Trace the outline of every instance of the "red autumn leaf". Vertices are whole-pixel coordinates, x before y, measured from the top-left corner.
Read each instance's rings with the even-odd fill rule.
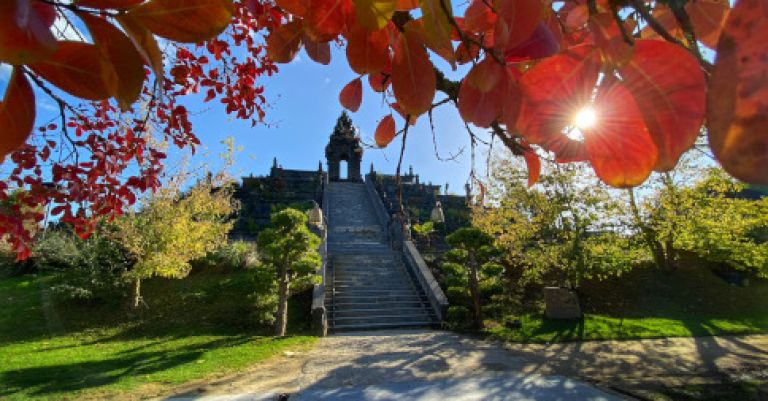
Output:
[[[399,11],[409,11],[411,10],[419,7],[419,0],[397,0],[396,5],[396,10]]]
[[[347,26],[350,17],[354,15],[354,11],[350,0],[308,0],[308,10],[305,22],[305,28],[312,39],[319,42],[329,41],[335,39],[338,35],[344,31]]]
[[[455,51],[455,58],[457,63],[461,64],[465,64],[470,62],[478,57],[480,51],[480,47],[474,44],[470,44],[469,50],[464,43],[459,43]]]
[[[278,27],[270,33],[266,40],[267,48],[267,54],[274,62],[281,63],[288,63],[292,61],[298,53],[301,47],[301,39],[303,35],[302,19],[295,19],[289,23]]]
[[[112,96],[116,98],[121,108],[126,109],[137,100],[141,92],[145,76],[141,56],[127,36],[104,19],[87,14],[80,14],[81,18],[85,23],[102,55],[102,77],[111,91]],[[114,83],[110,83],[109,79],[115,79]]]
[[[508,132],[517,131],[517,122],[520,110],[522,99],[522,92],[519,84],[519,80],[521,76],[520,72],[513,65],[506,68],[506,87],[503,93],[502,99],[501,120],[506,125]]]
[[[483,60],[476,64],[468,73],[465,80],[466,83],[483,92],[487,92],[494,88],[502,81],[506,82],[505,80],[506,72],[505,67],[502,65],[492,57],[486,56]]]
[[[374,135],[377,146],[381,148],[385,148],[394,138],[396,134],[396,130],[395,123],[393,116],[391,114],[384,117],[379,123],[375,131],[375,135]]]
[[[371,32],[356,24],[350,31],[348,35],[348,41],[346,51],[347,59],[352,70],[360,74],[374,73],[383,70],[390,63],[390,59],[388,47],[388,34],[386,29]]]
[[[654,168],[659,171],[668,171],[673,169],[683,152],[691,148],[700,132],[705,115],[706,82],[698,62],[689,52],[678,46],[665,41],[653,40],[636,40],[635,45],[635,56],[620,72],[624,85],[632,94],[642,113],[649,131],[659,151],[658,165]]]
[[[589,19],[589,13],[587,4],[581,4],[569,9],[565,18],[565,25],[568,29],[573,30],[577,30],[583,28],[587,23]]]
[[[455,68],[455,51],[451,42],[450,39],[446,42],[444,41],[440,42],[436,41],[434,35],[428,35],[425,29],[425,21],[422,19],[417,19],[408,22],[406,25],[406,29],[410,31],[412,36],[418,41],[447,61],[454,70]]]
[[[462,83],[459,91],[458,102],[458,110],[463,120],[482,128],[486,128],[501,115],[502,109],[502,102],[505,85],[500,84],[486,92],[481,91],[470,84],[465,79]]]
[[[276,3],[278,6],[292,14],[303,17],[306,16],[308,4],[308,0],[277,0]]]
[[[376,92],[380,93],[385,91],[387,87],[391,84],[391,69],[383,71],[377,73],[373,73],[369,75],[369,84],[372,89]]]
[[[413,32],[407,25],[405,34],[399,35],[396,43],[392,67],[392,86],[395,98],[405,113],[417,117],[430,109],[436,90],[436,78],[434,70],[426,51]]]
[[[544,12],[541,0],[517,0],[513,1],[503,0],[494,0],[495,9],[498,16],[494,30],[494,46],[500,49],[505,49],[518,46],[524,42],[532,36],[542,20]]]
[[[482,34],[493,30],[495,23],[496,25],[497,16],[489,6],[489,4],[482,0],[472,0],[471,4],[467,7],[464,16],[462,29],[465,31],[477,34]]]
[[[143,3],[146,0],[76,0],[76,4],[80,6],[99,9],[127,9]]]
[[[232,19],[233,7],[231,0],[152,0],[129,10],[128,15],[157,35],[177,42],[196,43],[215,37],[229,25]]]
[[[709,135],[709,143],[716,157],[726,171],[738,179],[755,184],[768,185],[768,115],[765,111],[768,107],[768,83],[765,78],[768,74],[768,65],[765,61],[765,56],[768,52],[768,21],[765,17],[768,12],[768,5],[762,0],[740,0],[735,5],[727,19],[717,47],[717,56],[711,77],[707,102]]]
[[[356,78],[348,83],[342,90],[339,95],[339,100],[342,106],[351,111],[356,112],[359,108],[361,104],[362,100],[362,83],[360,78]]]
[[[528,181],[527,183],[529,188],[533,186],[538,181],[540,177],[541,167],[541,162],[539,157],[533,149],[529,145],[525,144],[523,146],[526,148],[523,153],[524,160],[525,160],[528,172]]]
[[[534,32],[528,39],[517,45],[506,49],[504,53],[505,60],[508,62],[519,62],[548,57],[556,54],[559,50],[559,41],[546,23],[540,23],[536,28]]]
[[[162,53],[153,34],[145,27],[128,14],[123,14],[116,17],[116,18],[132,42],[134,47],[141,55],[145,63],[150,66],[157,77],[163,77],[163,58]]]
[[[719,37],[730,9],[730,5],[728,0],[699,0],[686,2],[685,9],[689,16],[698,40],[708,47],[714,49],[717,45]]]
[[[584,144],[591,164],[598,177],[608,185],[619,188],[635,187],[645,181],[652,171],[657,162],[657,152],[656,147],[647,130],[643,116],[629,91],[613,79],[608,78],[600,87],[593,106],[597,115],[597,119],[593,127],[583,129]]]
[[[2,102],[0,102],[0,125],[3,133],[0,137],[0,160],[4,159],[6,155],[12,152],[24,143],[33,129],[35,117],[35,101],[34,94],[25,76],[19,68],[14,68],[12,73]]]
[[[53,6],[30,0],[2,0],[0,4],[0,62],[18,65],[31,63],[50,56],[56,50],[57,44],[56,40],[49,28],[52,22],[50,15]]]
[[[59,49],[50,57],[42,61],[28,65],[33,71],[61,89],[79,98],[91,100],[100,100],[109,98],[112,94],[109,88],[102,78],[101,51],[94,45],[81,42],[64,41],[59,43]]]
[[[312,40],[308,35],[304,35],[303,40],[305,50],[308,56],[313,60],[321,64],[326,65],[330,64],[331,59],[330,48],[330,44],[327,42],[319,43]]]
[[[409,116],[397,102],[394,103],[390,104],[390,107],[394,110],[405,120],[407,119],[408,124],[412,126],[416,124],[417,118],[416,116],[411,115],[409,119],[406,118]]]
[[[632,57],[633,51],[633,47],[625,41],[618,24],[611,13],[601,13],[590,17],[588,24],[589,28],[593,35],[595,44],[600,49],[601,57],[603,62],[615,68],[625,65]]]
[[[528,141],[545,147],[551,136],[560,135],[565,127],[571,124],[576,113],[589,102],[600,70],[600,63],[595,49],[590,46],[580,46],[568,50],[556,56],[542,60],[522,76],[521,81],[523,100],[517,125],[521,133]]]

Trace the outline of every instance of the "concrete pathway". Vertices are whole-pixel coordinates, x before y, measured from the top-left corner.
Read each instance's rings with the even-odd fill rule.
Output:
[[[608,401],[624,399],[617,394],[605,391],[583,382],[550,372],[542,374],[532,371],[541,368],[540,364],[523,354],[509,351],[503,345],[473,339],[448,332],[430,331],[387,331],[354,333],[329,337],[320,340],[316,347],[304,353],[291,353],[269,360],[240,375],[197,386],[175,396],[163,399],[167,401],[195,400],[206,401],[258,401],[279,399],[279,394],[290,394],[288,400],[319,401],[325,400],[354,401],[412,400],[419,401],[583,400]]]

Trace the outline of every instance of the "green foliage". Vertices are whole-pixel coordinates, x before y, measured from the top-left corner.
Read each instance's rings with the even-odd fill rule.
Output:
[[[232,191],[230,186],[222,184],[215,186],[211,181],[205,180],[199,182],[184,194],[172,183],[164,187],[146,199],[140,211],[130,213],[116,220],[119,233],[119,241],[129,252],[135,258],[136,262],[127,274],[134,282],[134,306],[138,307],[140,302],[139,287],[140,280],[156,276],[171,278],[181,278],[186,276],[191,268],[190,261],[202,257],[225,243],[227,234],[233,225],[231,218],[236,208],[232,198]]]
[[[258,254],[255,244],[244,241],[226,241],[194,264],[199,266],[212,267],[229,270],[236,269],[248,269],[255,268],[258,264]]]
[[[465,306],[450,305],[447,311],[446,319],[449,326],[454,329],[464,330],[470,328],[470,323],[472,320],[472,314],[468,308]]]
[[[431,233],[435,231],[434,223],[432,221],[428,221],[421,224],[415,224],[411,226],[412,231],[417,237],[422,238],[428,238]]]
[[[258,235],[257,242],[259,249],[259,254],[264,267],[273,272],[272,276],[277,283],[278,293],[277,315],[275,325],[275,331],[277,335],[285,335],[287,320],[287,301],[291,291],[301,291],[318,282],[320,278],[314,273],[321,265],[322,261],[317,249],[320,244],[320,238],[307,229],[307,218],[305,213],[295,209],[288,208],[272,214],[271,219],[272,227],[264,230]]]

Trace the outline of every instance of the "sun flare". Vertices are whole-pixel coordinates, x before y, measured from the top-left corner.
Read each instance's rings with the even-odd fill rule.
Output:
[[[585,106],[577,112],[574,118],[574,124],[578,129],[583,130],[593,128],[597,123],[597,114],[595,110],[590,106]]]

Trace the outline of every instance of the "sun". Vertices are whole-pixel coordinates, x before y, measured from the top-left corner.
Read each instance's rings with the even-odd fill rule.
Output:
[[[585,106],[578,111],[575,115],[573,120],[574,126],[580,130],[586,130],[594,127],[597,123],[598,117],[596,112],[594,108],[590,106]]]

